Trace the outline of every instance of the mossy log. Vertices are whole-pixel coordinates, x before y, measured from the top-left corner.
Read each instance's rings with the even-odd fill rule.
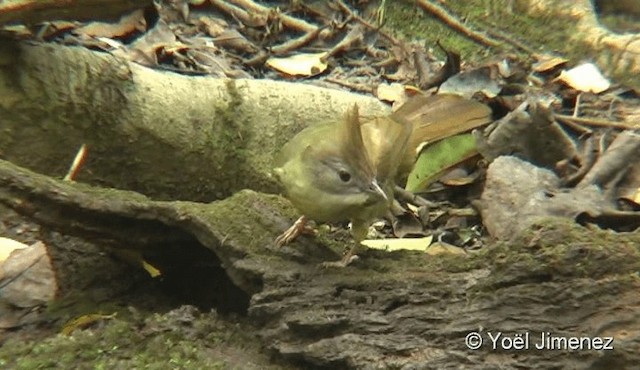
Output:
[[[318,263],[340,257],[327,234],[316,238],[304,238],[288,247],[276,249],[272,239],[286,227],[293,212],[280,197],[244,190],[227,199],[211,203],[153,201],[135,192],[103,189],[55,180],[2,161],[0,165],[0,201],[43,224],[96,241],[110,249],[135,249],[167,275],[165,279],[187,277],[193,272],[188,266],[207,265],[223,274],[210,274],[212,281],[191,281],[194,293],[219,295],[220,304],[250,317],[264,346],[282,358],[307,368],[461,368],[630,368],[640,360],[640,277],[639,234],[622,234],[582,228],[567,221],[555,220],[539,223],[507,243],[493,245],[476,254],[431,256],[415,252],[366,251],[354,265],[341,269],[324,269]],[[613,350],[537,350],[534,345],[539,344],[541,332],[558,337],[613,337]],[[493,349],[489,333],[503,337],[529,333],[531,350]],[[478,331],[486,342],[475,352],[465,347],[465,336]],[[220,289],[201,289],[216,284]]]
[[[236,80],[197,76],[186,76],[144,67],[107,53],[94,52],[81,47],[69,47],[51,44],[29,44],[0,39],[0,156],[14,163],[47,175],[63,177],[81,144],[87,144],[88,152],[86,163],[77,180],[81,182],[136,191],[157,199],[210,200],[221,199],[241,189],[247,188],[274,193],[278,187],[271,175],[274,155],[295,133],[308,125],[341,117],[356,102],[364,114],[376,115],[388,112],[389,108],[375,98],[303,84],[261,80]]]

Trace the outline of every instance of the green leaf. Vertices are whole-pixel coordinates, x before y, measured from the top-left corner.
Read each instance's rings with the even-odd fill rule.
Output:
[[[470,133],[450,137],[439,141],[430,145],[421,151],[420,155],[407,179],[406,190],[414,192],[424,190],[442,174],[446,170],[452,167],[477,153],[475,137]]]

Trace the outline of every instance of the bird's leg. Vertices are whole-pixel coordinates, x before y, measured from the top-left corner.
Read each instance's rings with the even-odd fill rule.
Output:
[[[305,232],[308,219],[303,215],[297,220],[296,220],[292,226],[276,238],[275,242],[277,246],[281,247],[295,240],[299,236]]]
[[[338,267],[342,268],[347,266],[359,258],[356,253],[359,249],[360,243],[357,241],[343,257],[340,261],[332,261],[324,262],[320,265],[325,268]]]
[[[334,261],[321,263],[322,267],[345,267],[347,266],[358,258],[357,253],[360,249],[361,245],[361,241],[365,239],[367,234],[369,225],[369,221],[353,220],[351,224],[351,233],[353,237],[354,241],[354,245],[350,249],[343,257],[340,261]]]

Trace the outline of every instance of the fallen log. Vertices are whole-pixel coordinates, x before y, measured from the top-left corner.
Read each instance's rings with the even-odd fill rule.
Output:
[[[226,294],[217,301],[231,303],[231,310],[249,315],[264,346],[283,359],[305,367],[332,368],[485,368],[489,367],[548,368],[627,368],[638,362],[640,338],[640,299],[638,295],[640,259],[638,234],[584,229],[567,220],[542,220],[510,241],[490,246],[475,254],[430,256],[416,252],[366,251],[354,265],[344,269],[322,269],[318,263],[338,256],[343,245],[324,233],[315,239],[305,238],[281,250],[273,245],[273,238],[286,227],[293,212],[280,197],[245,190],[213,204],[153,201],[135,192],[99,188],[55,180],[2,161],[0,165],[0,201],[44,225],[101,242],[108,251],[126,247],[138,250],[160,269],[175,277],[191,275],[189,264],[208,264],[224,273],[212,282],[193,281],[194,289],[201,294]],[[477,350],[470,350],[469,335],[476,333],[485,341]],[[574,350],[544,348],[543,336],[554,339],[550,345],[573,346]],[[195,285],[209,284],[226,285],[227,289],[201,290]],[[518,338],[529,337],[529,350],[517,349]]]

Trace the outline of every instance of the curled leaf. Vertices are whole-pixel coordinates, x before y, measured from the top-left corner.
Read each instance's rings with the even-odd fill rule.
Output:
[[[597,94],[606,90],[610,87],[610,82],[605,78],[594,64],[590,63],[586,63],[566,71],[562,71],[560,75],[556,80],[558,80],[577,90],[585,92],[592,92]]]
[[[281,58],[271,57],[266,62],[267,66],[279,72],[292,76],[313,76],[321,73],[327,69],[327,63],[323,58],[327,55],[326,51],[321,53],[307,54],[297,54],[289,57]]]

